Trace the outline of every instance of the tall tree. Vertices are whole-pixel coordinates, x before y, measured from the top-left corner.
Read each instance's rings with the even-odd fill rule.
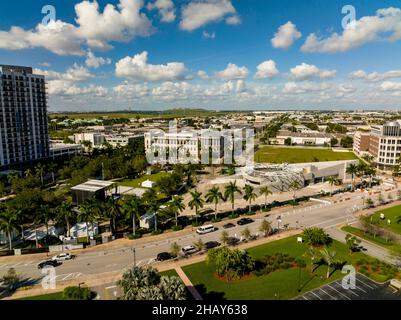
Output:
[[[236,184],[236,180],[235,182],[228,182],[230,183],[226,186],[225,187],[224,194],[224,198],[226,199],[230,199],[230,201],[232,205],[232,212],[234,215],[235,205],[235,196],[237,193],[242,195],[242,192]]]
[[[71,201],[65,201],[59,206],[57,208],[56,212],[58,221],[62,221],[65,223],[67,230],[67,236],[70,237],[71,221],[75,216],[75,211],[74,213],[72,209],[72,205]]]
[[[81,222],[85,222],[86,228],[86,234],[88,244],[89,242],[89,223],[91,223],[92,227],[92,232],[94,232],[93,225],[93,223],[96,218],[95,214],[94,213],[92,205],[86,202],[79,207],[79,212],[77,216],[78,221]]]
[[[298,180],[293,180],[289,185],[289,189],[293,191],[293,197],[294,201],[296,197],[296,191],[300,189],[301,185],[300,181]]]
[[[55,172],[57,168],[57,167],[56,163],[52,162],[51,162],[48,167],[49,170],[52,176],[52,181],[54,184],[55,180]]]
[[[175,218],[176,226],[178,226],[178,217],[181,212],[185,209],[185,205],[184,205],[182,196],[181,196],[175,195],[177,196],[173,196],[171,202],[170,200],[169,206],[172,207],[173,210],[175,214]]]
[[[36,175],[40,178],[42,186],[44,184],[44,180],[45,168],[40,162],[35,168]]]
[[[265,198],[265,209],[267,206],[267,198],[271,193],[272,195],[272,191],[271,191],[268,186],[264,186],[260,188],[260,195],[263,195]]]
[[[12,250],[12,237],[11,235],[14,229],[15,231],[17,227],[17,212],[13,209],[11,207],[7,206],[5,209],[0,212],[0,230],[4,232],[7,236],[9,241],[9,249]]]
[[[328,279],[330,275],[330,267],[335,263],[335,259],[336,253],[337,252],[329,250],[326,248],[324,248],[321,252],[322,259],[324,260],[328,267],[326,277]]]
[[[200,208],[203,208],[204,202],[204,201],[202,198],[202,193],[201,193],[196,190],[192,192],[190,192],[191,198],[191,199],[188,204],[191,209],[191,210],[195,208],[195,209],[196,225],[198,221],[198,213]]]
[[[206,202],[209,203],[214,203],[215,207],[215,219],[217,219],[217,208],[219,201],[224,199],[223,195],[219,188],[215,186],[208,190],[205,197],[206,197]]]
[[[112,197],[109,197],[106,203],[105,208],[106,206],[107,215],[110,219],[110,224],[112,228],[112,233],[116,233],[116,221],[121,214],[121,207],[120,200]]]
[[[132,221],[133,235],[137,234],[136,233],[136,220],[139,219],[144,210],[142,202],[140,198],[134,195],[127,198],[123,205],[123,208],[126,214],[126,218],[131,219]]]
[[[328,177],[327,181],[329,182],[330,186],[330,196],[332,196],[333,186],[336,182],[336,180],[333,176],[329,176],[331,177]]]
[[[346,172],[347,174],[351,174],[352,180],[352,189],[354,192],[355,188],[355,176],[358,172],[358,166],[354,164],[351,164],[347,167]]]
[[[254,189],[253,187],[249,185],[245,185],[244,190],[244,194],[243,198],[247,201],[248,201],[249,205],[249,212],[251,212],[252,206],[252,201],[254,201],[256,199],[257,195],[254,191]]]

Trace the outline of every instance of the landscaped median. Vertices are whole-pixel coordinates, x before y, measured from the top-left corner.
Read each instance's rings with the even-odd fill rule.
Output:
[[[227,281],[217,275],[215,265],[204,261],[183,267],[184,271],[205,300],[217,299],[244,300],[263,299],[267,300],[282,299],[289,299],[333,281],[344,276],[339,269],[331,268],[329,278],[327,278],[327,265],[321,264],[315,265],[311,273],[311,258],[308,253],[309,246],[304,243],[297,243],[297,235],[248,249],[249,254],[256,260],[262,259],[268,255],[270,260],[274,260],[267,271],[260,273],[253,272],[240,279]],[[399,273],[387,273],[389,270],[381,266],[380,262],[360,252],[350,253],[347,246],[334,240],[330,246],[330,252],[335,252],[335,259],[340,260],[346,264],[351,264],[359,271],[369,270],[365,273],[376,281],[385,281],[393,276],[400,277]],[[277,253],[285,254],[281,258]]]

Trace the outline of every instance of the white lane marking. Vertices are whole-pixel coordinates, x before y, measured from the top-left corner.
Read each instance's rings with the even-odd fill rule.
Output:
[[[344,297],[349,300],[351,300],[349,297],[337,290],[329,284],[328,287],[330,287],[330,288],[338,293]]]
[[[355,293],[353,289],[347,289],[346,292],[349,292],[355,295],[356,296],[360,296],[356,293]],[[343,289],[342,285],[338,282],[335,282],[333,285],[337,284],[339,287]]]
[[[322,300],[319,295],[318,296],[315,292],[311,291],[313,292],[309,292],[315,296],[320,300]]]
[[[330,297],[334,300],[338,300],[336,298],[331,295],[321,288],[318,289],[320,290]]]
[[[360,282],[364,285],[373,290],[375,288],[371,286],[356,278],[356,280]]]

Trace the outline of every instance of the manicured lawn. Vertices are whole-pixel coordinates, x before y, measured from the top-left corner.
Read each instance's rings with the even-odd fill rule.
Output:
[[[170,174],[166,172],[160,172],[155,174],[149,175],[145,175],[139,178],[135,179],[126,180],[120,183],[121,186],[132,187],[134,188],[141,187],[141,183],[147,180],[149,180],[155,182],[160,178],[162,177],[169,176]]]
[[[292,148],[270,147],[264,147],[256,152],[255,157],[255,162],[260,163],[296,163],[319,162],[329,161],[348,160],[358,159],[352,152],[335,152],[330,149],[308,148]]]
[[[366,233],[362,230],[351,226],[346,226],[341,229],[343,230],[354,235],[383,247],[389,250],[394,249],[398,247],[401,248],[401,245],[397,244],[392,241],[387,241],[382,237],[378,236],[374,237],[373,235]]]
[[[333,272],[330,277],[326,279],[327,266],[323,265],[317,266],[313,274],[310,273],[310,258],[305,255],[308,245],[296,243],[296,237],[291,237],[249,249],[248,252],[255,258],[261,258],[269,254],[271,255],[278,252],[286,253],[293,257],[303,259],[307,264],[305,268],[300,269],[296,268],[275,271],[267,275],[258,276],[252,275],[249,279],[227,282],[217,279],[214,274],[215,271],[214,266],[203,262],[184,267],[183,269],[186,273],[192,282],[206,299],[250,300],[259,299],[263,300],[286,299],[291,299],[303,293],[333,281],[344,276],[339,269]],[[337,252],[336,258],[346,263],[355,265],[357,261],[363,259],[370,265],[375,260],[359,252],[350,255],[347,246],[334,240],[331,249]],[[372,273],[372,278],[383,281],[388,279],[386,276]]]
[[[48,300],[46,301],[53,300],[64,300],[63,297],[63,293],[61,292],[55,292],[57,293],[52,293],[48,294],[35,296],[18,299],[16,300]]]
[[[401,223],[397,223],[397,217],[401,215],[401,205],[397,205],[399,206],[392,207],[387,209],[381,210],[372,215],[372,222],[376,223],[381,227],[385,228],[401,235]],[[385,217],[384,221],[380,219],[380,214],[383,213]],[[389,226],[387,222],[388,218],[389,219],[391,220],[391,224]]]
[[[174,269],[171,269],[166,271],[160,272],[161,277],[162,276],[167,276],[171,277],[174,276],[179,278],[178,274],[177,273]]]

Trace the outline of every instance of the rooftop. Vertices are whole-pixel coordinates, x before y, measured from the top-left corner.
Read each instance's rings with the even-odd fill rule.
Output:
[[[95,192],[112,187],[112,186],[116,185],[116,183],[111,181],[95,180],[88,180],[88,181],[82,184],[72,187],[71,190],[87,191],[91,192]]]

